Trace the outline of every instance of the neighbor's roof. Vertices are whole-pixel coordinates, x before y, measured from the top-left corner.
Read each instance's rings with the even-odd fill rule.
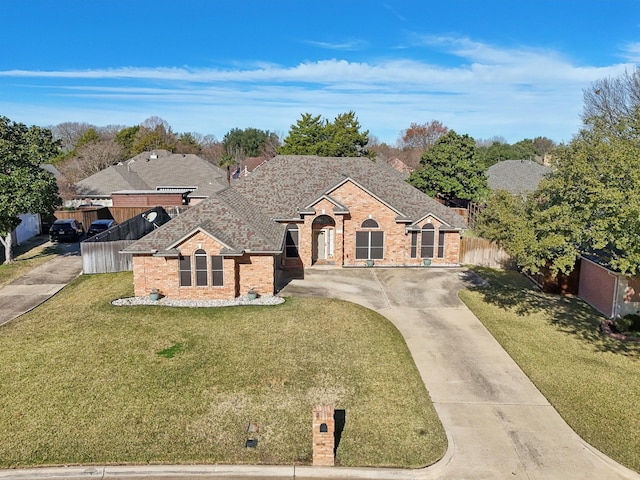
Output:
[[[383,162],[374,162],[367,158],[333,158],[309,156],[278,156],[261,166],[237,183],[215,194],[128,247],[123,251],[129,253],[163,252],[172,249],[186,236],[198,230],[205,231],[226,245],[228,254],[242,251],[267,252],[281,251],[286,225],[275,220],[300,219],[300,213],[321,198],[330,197],[333,190],[350,179],[396,211],[398,217],[409,223],[420,220],[431,214],[455,229],[465,229],[464,218],[413,187],[398,177],[398,173]]]
[[[486,173],[488,181],[488,186],[493,190],[506,190],[513,194],[520,194],[535,191],[543,178],[551,172],[551,168],[531,160],[505,160],[497,163],[489,167]]]
[[[144,152],[120,164],[111,166],[91,176],[76,183],[78,196],[89,195],[109,195],[113,192],[127,190],[154,190],[160,187],[179,186],[177,187],[194,186],[198,188],[190,195],[194,197],[207,197],[227,187],[226,172],[218,167],[194,154],[173,154],[164,150],[153,152]]]
[[[52,164],[41,164],[40,167],[41,168],[53,174],[56,179],[60,178],[63,174]]]

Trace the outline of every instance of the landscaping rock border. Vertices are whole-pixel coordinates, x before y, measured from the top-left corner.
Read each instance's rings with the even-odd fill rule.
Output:
[[[114,306],[123,306],[146,305],[156,306],[177,307],[204,308],[212,307],[247,306],[257,306],[276,305],[285,302],[284,298],[271,295],[265,295],[252,300],[245,296],[240,296],[232,300],[181,300],[164,297],[157,300],[151,300],[148,296],[140,297],[132,297],[117,299],[111,302]]]

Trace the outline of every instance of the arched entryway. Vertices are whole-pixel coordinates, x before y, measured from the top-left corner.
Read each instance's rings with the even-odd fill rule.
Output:
[[[335,221],[330,215],[320,215],[313,220],[312,227],[312,237],[313,241],[312,250],[312,264],[321,263],[330,264],[334,262],[335,238]]]

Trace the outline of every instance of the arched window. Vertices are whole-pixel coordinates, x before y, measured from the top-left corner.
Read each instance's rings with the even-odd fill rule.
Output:
[[[384,231],[375,231],[367,230],[365,231],[356,231],[356,259],[384,259]],[[379,224],[375,220],[370,218],[362,222],[361,227],[369,229],[379,228]]]
[[[287,258],[294,258],[299,256],[299,252],[298,248],[299,242],[299,230],[297,224],[288,224],[286,228],[286,243],[285,254]]]
[[[330,216],[325,214],[317,216],[312,223],[314,227],[331,226],[335,226],[335,220]]]
[[[367,219],[362,223],[361,228],[379,228],[379,224],[373,219]]]
[[[197,249],[194,255],[195,259],[195,264],[196,286],[207,286],[208,284],[207,254],[203,249]]]
[[[430,223],[426,223],[422,228],[421,243],[421,258],[433,258],[434,256],[435,233],[435,229],[434,225]]]

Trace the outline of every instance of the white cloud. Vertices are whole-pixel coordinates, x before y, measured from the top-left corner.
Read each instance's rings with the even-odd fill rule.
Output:
[[[43,118],[52,118],[59,109],[60,121],[92,121],[98,111],[109,115],[97,124],[130,122],[131,115],[146,112],[138,122],[150,115],[158,115],[168,119],[176,131],[197,131],[221,136],[231,128],[252,126],[286,133],[303,111],[330,117],[345,111],[355,110],[363,126],[383,141],[393,142],[400,131],[412,123],[436,119],[461,132],[484,138],[500,135],[512,141],[541,134],[559,140],[567,140],[577,131],[582,103],[582,90],[597,79],[618,75],[633,65],[623,64],[600,67],[575,65],[555,52],[528,48],[501,48],[461,37],[445,36],[423,36],[416,40],[422,47],[447,53],[458,61],[450,65],[438,65],[415,59],[384,59],[374,62],[352,62],[337,58],[285,66],[264,62],[232,69],[177,67],[140,68],[126,67],[97,70],[62,71],[0,71],[0,85],[18,78],[25,84],[31,79],[39,80],[28,91],[35,98],[44,94],[47,100],[40,108]],[[640,44],[628,44],[629,55],[640,55]],[[45,106],[55,97],[65,97],[65,102],[49,107]],[[38,123],[37,118],[24,123]],[[0,93],[0,108],[4,108]]]
[[[361,40],[349,40],[341,42],[332,42],[320,41],[306,40],[305,43],[314,46],[325,49],[334,50],[351,51],[360,50],[364,48],[368,45],[368,42]]]
[[[622,49],[623,51],[623,58],[628,62],[636,63],[640,63],[640,42],[634,42],[625,44]]]

